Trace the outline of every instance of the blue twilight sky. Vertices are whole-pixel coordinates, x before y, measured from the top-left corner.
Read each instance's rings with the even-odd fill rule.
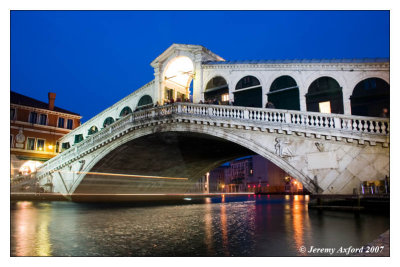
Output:
[[[11,11],[11,90],[47,102],[47,93],[51,91],[57,93],[56,105],[82,115],[84,122],[154,78],[150,62],[165,50],[173,43],[196,44],[204,46],[227,60],[262,59],[287,59],[389,57],[389,11],[384,11]]]

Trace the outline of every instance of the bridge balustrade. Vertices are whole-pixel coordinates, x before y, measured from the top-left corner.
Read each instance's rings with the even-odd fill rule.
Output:
[[[151,120],[157,121],[174,116],[184,116],[197,117],[202,119],[211,121],[220,119],[231,120],[238,124],[260,123],[266,126],[271,125],[279,125],[293,127],[302,127],[318,133],[318,129],[326,129],[357,136],[364,134],[379,136],[387,136],[389,133],[389,119],[336,114],[327,114],[311,112],[257,108],[185,103],[175,103],[170,105],[156,107],[135,112],[128,115],[115,122],[98,132],[90,136],[42,165],[39,169],[44,169],[53,170],[58,167],[63,163],[67,164],[72,161],[77,154],[81,152],[90,153],[93,148],[100,145],[105,142],[110,142],[110,138],[115,138],[125,132],[129,131],[134,126],[144,124]]]

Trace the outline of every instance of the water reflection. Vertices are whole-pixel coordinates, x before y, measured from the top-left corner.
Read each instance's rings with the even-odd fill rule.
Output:
[[[205,201],[206,202],[205,207],[204,219],[205,225],[205,243],[207,247],[207,251],[209,255],[212,255],[214,251],[213,247],[213,243],[212,224],[212,211],[211,200],[210,198],[206,198]]]
[[[33,256],[51,256],[50,234],[48,229],[51,218],[50,215],[51,210],[49,206],[45,204],[40,205],[44,207],[39,212],[32,202],[25,201],[17,203],[16,207],[18,210],[15,220],[12,220],[15,231],[14,238],[16,245],[16,256],[24,256],[28,255]]]
[[[322,215],[307,209],[308,198],[303,196],[251,196],[233,197],[229,196],[205,199],[203,204],[192,204],[186,200],[185,204],[169,205],[155,205],[147,207],[138,207],[118,204],[110,205],[57,202],[42,203],[18,202],[12,204],[11,215],[11,255],[16,256],[189,256],[292,256],[300,255],[298,250],[300,246],[334,247],[350,245],[354,247],[367,244],[389,228],[389,217],[363,214],[358,217],[348,213],[326,213]]]
[[[223,249],[225,256],[229,256],[228,245],[228,235],[227,224],[226,205],[221,205],[221,216],[220,214],[221,222],[222,240]],[[225,200],[224,197],[223,199]]]

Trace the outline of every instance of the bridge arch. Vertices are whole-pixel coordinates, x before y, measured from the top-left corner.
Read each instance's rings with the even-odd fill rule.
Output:
[[[153,105],[153,100],[151,96],[149,95],[143,95],[139,100],[137,106],[136,110],[137,109],[142,109],[150,106]]]
[[[90,127],[88,131],[88,135],[90,135],[94,134],[98,132],[98,127],[94,125]]]
[[[155,127],[145,128],[140,131],[134,131],[123,137],[117,142],[112,143],[93,158],[84,168],[73,184],[70,193],[74,192],[81,182],[85,177],[86,173],[91,171],[96,165],[98,163],[110,153],[121,146],[126,146],[127,143],[133,140],[159,133],[175,132],[179,133],[195,133],[219,138],[223,140],[231,142],[251,151],[267,159],[301,182],[308,191],[312,192],[316,192],[317,189],[313,186],[313,183],[310,178],[272,151],[270,151],[256,141],[237,133],[228,133],[222,129],[213,127],[201,127],[191,124],[179,125],[175,124],[171,124],[164,127],[157,126]],[[217,165],[214,161],[204,173]],[[225,159],[218,163],[221,164],[228,160]]]
[[[343,101],[343,95],[342,88],[339,84],[336,79],[328,76],[323,76],[318,78],[311,83],[309,87],[306,95],[306,99],[307,111],[318,112],[329,113],[344,114]]]
[[[123,117],[127,115],[132,113],[132,109],[128,106],[125,106],[121,111],[119,115],[121,117]]]
[[[204,97],[205,101],[213,100],[215,98],[223,104],[228,104],[229,100],[229,86],[225,78],[219,75],[217,75],[210,79],[207,83],[204,92]]]
[[[190,98],[190,85],[193,79],[195,70],[194,61],[191,56],[182,54],[178,55],[174,54],[164,63],[161,73],[163,96],[163,101],[171,101],[172,99],[176,100],[177,98],[184,99]]]
[[[252,75],[248,75],[243,77],[237,82],[235,86],[234,97],[234,105],[237,106],[260,107],[262,107],[262,84],[260,79]]]
[[[388,83],[384,80],[380,78],[373,77],[362,80],[355,87],[350,98],[351,102],[351,109],[352,115],[368,116],[375,117],[379,117],[383,115],[382,113],[383,109],[387,109],[388,115],[390,108],[390,87]]]
[[[115,122],[114,118],[110,117],[108,117],[104,120],[103,124],[103,128],[104,128],[110,125]]]
[[[300,98],[299,87],[296,81],[292,76],[286,75],[282,75],[274,80],[271,85],[268,95],[268,101],[274,104],[275,108],[279,109],[296,110],[300,110]]]

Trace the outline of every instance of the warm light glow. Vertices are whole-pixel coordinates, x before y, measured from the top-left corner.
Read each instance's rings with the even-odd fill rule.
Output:
[[[166,179],[183,180],[188,180],[188,178],[175,177],[171,177],[153,176],[142,175],[124,174],[109,173],[91,172],[70,172],[66,171],[63,173],[68,173],[87,174],[93,175],[112,176],[126,177],[139,178],[158,179]]]
[[[19,172],[23,173],[21,174],[23,175],[27,175],[36,171],[37,167],[38,167],[43,163],[36,161],[27,161],[20,167]]]
[[[39,151],[42,151],[43,150],[42,147],[39,147]]]
[[[223,102],[225,102],[229,101],[229,95],[227,92],[226,94],[222,94],[221,97]]]
[[[50,144],[48,147],[49,150],[52,150],[53,148],[52,144],[51,146]]]
[[[188,87],[191,80],[193,76],[193,71],[194,69],[192,61],[187,57],[183,56],[179,56],[172,60],[168,66],[165,72],[164,77],[166,80],[183,87]]]
[[[331,113],[331,106],[330,101],[325,101],[327,102],[320,102],[319,105],[319,111],[322,113]]]

